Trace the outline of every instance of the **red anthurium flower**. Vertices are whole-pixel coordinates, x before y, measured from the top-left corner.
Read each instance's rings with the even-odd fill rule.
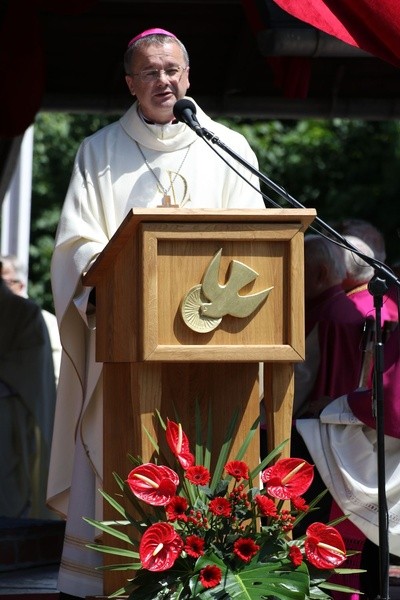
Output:
[[[260,546],[255,543],[251,538],[243,538],[235,541],[233,551],[239,558],[245,562],[250,562],[251,558],[260,550]]]
[[[303,556],[301,551],[299,547],[295,545],[292,545],[289,550],[289,558],[293,565],[296,567],[301,565],[303,561]]]
[[[164,571],[172,567],[183,548],[183,541],[172,526],[167,523],[161,522],[150,526],[143,535],[140,543],[139,552],[140,558],[143,568],[152,571]]]
[[[196,466],[197,465],[189,467],[186,471],[185,476],[192,484],[198,485],[206,485],[209,483],[211,476],[209,470],[203,466],[200,465]]]
[[[220,582],[222,578],[222,572],[220,568],[215,565],[208,565],[200,570],[199,579],[200,582],[204,588],[212,588],[217,586]]]
[[[313,479],[314,471],[314,466],[301,459],[295,458],[286,458],[278,461],[272,466],[264,470],[262,474],[262,481],[267,485],[267,491],[269,495],[283,500],[301,496],[309,487]]]
[[[179,483],[179,477],[173,470],[168,467],[159,465],[155,465],[151,463],[146,463],[133,469],[128,476],[127,483],[134,495],[148,504],[156,506],[164,506],[170,502],[171,498],[175,496],[178,483]]]
[[[260,494],[257,494],[254,499],[259,509],[260,513],[264,516],[277,517],[277,508],[274,501],[270,498],[267,497]]]
[[[194,535],[191,535],[186,538],[186,543],[184,549],[188,555],[193,557],[198,558],[204,554],[204,544],[205,544],[204,540],[198,536]]]
[[[346,550],[344,542],[339,532],[333,527],[317,522],[310,525],[306,532],[306,538],[304,546],[307,559],[314,566],[321,569],[332,569],[337,567],[343,563],[346,559]]]
[[[225,470],[227,473],[235,478],[237,482],[243,479],[247,480],[249,477],[249,469],[246,463],[242,461],[229,461],[225,466]]]
[[[167,419],[166,436],[166,440],[172,452],[177,458],[183,469],[185,470],[193,465],[195,461],[193,454],[190,453],[189,442],[187,436],[183,431],[181,425]]]
[[[174,496],[171,500],[166,506],[165,508],[168,520],[171,521],[181,520],[186,522],[187,520],[186,510],[188,509],[188,503],[185,497],[178,496]]]
[[[230,502],[226,499],[222,497],[217,497],[210,501],[209,505],[209,509],[214,515],[218,516],[229,517],[231,514],[232,508]]]

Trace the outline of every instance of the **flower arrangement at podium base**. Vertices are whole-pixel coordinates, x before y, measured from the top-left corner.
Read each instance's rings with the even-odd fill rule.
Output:
[[[188,439],[180,425],[170,420],[165,424],[158,415],[165,430],[166,440],[176,462],[175,468],[156,462],[143,464],[131,456],[134,466],[126,480],[114,475],[132,510],[125,508],[113,496],[100,492],[123,518],[112,523],[85,519],[91,524],[123,541],[125,548],[91,544],[92,549],[123,556],[129,562],[103,568],[132,571],[125,586],[110,597],[126,594],[131,600],[217,600],[260,600],[273,597],[282,600],[327,599],[331,590],[357,592],[350,588],[331,584],[327,581],[333,573],[355,573],[354,569],[337,569],[346,559],[346,550],[341,536],[333,526],[317,522],[310,525],[302,539],[292,539],[290,532],[306,512],[313,510],[320,498],[307,505],[303,496],[313,480],[313,466],[298,458],[284,458],[272,463],[282,449],[283,444],[252,470],[242,459],[249,442],[257,429],[257,423],[253,426],[235,460],[227,461],[231,444],[229,431],[212,476],[210,469],[209,444],[196,443],[196,457],[190,451]],[[134,535],[123,532],[124,527],[136,530]],[[158,444],[153,440],[155,452],[159,451]]]

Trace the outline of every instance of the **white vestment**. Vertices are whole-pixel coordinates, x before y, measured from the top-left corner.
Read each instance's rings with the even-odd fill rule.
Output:
[[[314,462],[327,488],[343,512],[363,532],[366,537],[379,546],[378,482],[377,477],[377,433],[354,416],[347,402],[347,396],[342,396],[329,404],[322,412],[319,419],[298,419],[296,425],[306,444]],[[389,552],[400,557],[400,439],[385,435],[386,498],[388,507]]]
[[[154,208],[160,205],[164,192],[170,196],[172,202],[189,209],[263,209],[264,205],[256,177],[220,149],[225,159],[244,175],[245,182],[196,134],[183,123],[160,125],[146,123],[139,115],[136,102],[121,119],[84,140],[78,152],[58,228],[51,270],[55,306],[63,349],[57,401],[48,489],[48,504],[59,513],[67,517],[66,536],[59,583],[61,591],[80,596],[102,594],[102,577],[94,568],[101,562],[101,555],[85,548],[86,543],[93,540],[94,530],[83,522],[82,516],[101,518],[102,498],[97,492],[102,480],[102,403],[101,364],[95,362],[94,353],[95,331],[95,315],[86,318],[85,312],[89,290],[81,285],[81,277],[104,248],[132,207]],[[200,124],[214,133],[229,147],[235,150],[245,161],[257,167],[256,156],[243,136],[213,121],[197,106],[197,116]]]

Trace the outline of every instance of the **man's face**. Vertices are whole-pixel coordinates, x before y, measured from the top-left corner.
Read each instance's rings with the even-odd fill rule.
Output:
[[[132,62],[131,75],[126,75],[126,81],[132,95],[136,96],[144,116],[151,121],[161,124],[170,122],[173,118],[173,108],[177,100],[184,97],[189,86],[189,69],[186,65],[182,51],[178,44],[172,41],[163,45],[153,44],[138,49]]]
[[[24,294],[24,283],[16,278],[16,274],[13,265],[6,260],[2,260],[2,265],[1,276],[4,282],[11,291],[16,294],[23,296]]]

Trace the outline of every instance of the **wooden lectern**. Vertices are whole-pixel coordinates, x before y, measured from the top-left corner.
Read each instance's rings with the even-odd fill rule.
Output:
[[[162,208],[152,210],[132,209],[84,279],[84,285],[96,287],[97,361],[104,363],[104,489],[112,494],[115,489],[113,470],[125,478],[131,467],[126,454],[140,455],[146,463],[151,460],[153,449],[144,428],[157,439],[164,437],[153,417],[156,408],[165,418],[179,419],[190,440],[194,440],[195,408],[197,402],[206,423],[210,409],[213,426],[213,447],[211,451],[215,463],[230,419],[236,410],[240,415],[234,439],[233,458],[259,414],[259,402],[263,392],[267,419],[268,444],[271,449],[290,436],[293,394],[293,364],[304,359],[304,316],[303,233],[316,216],[313,209],[226,210],[191,210]],[[218,279],[225,292],[229,285],[233,260],[257,272],[255,279],[237,292],[244,297],[272,288],[266,298],[250,315],[242,317],[225,314],[214,328],[200,331],[193,330],[184,319],[181,306],[192,288],[199,290],[211,260],[219,253]],[[105,594],[110,594],[124,583],[124,572],[105,572]],[[255,435],[244,458],[251,467],[259,462],[259,437]],[[259,388],[259,363],[264,363],[264,391]],[[115,519],[115,513],[106,504],[104,519]]]

